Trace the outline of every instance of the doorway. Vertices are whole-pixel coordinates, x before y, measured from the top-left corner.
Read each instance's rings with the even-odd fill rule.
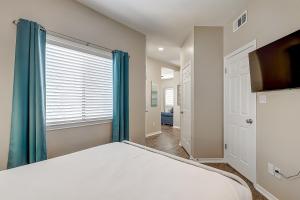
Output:
[[[228,163],[247,178],[254,183],[256,182],[256,94],[251,92],[249,61],[248,54],[256,49],[256,41],[253,41],[229,55],[225,57],[224,62],[224,134],[225,158]]]
[[[181,113],[180,115],[181,107],[180,89],[181,79],[181,71],[180,66],[178,66],[167,63],[151,58],[147,57],[146,68],[146,136],[146,146],[186,158],[190,157],[180,145],[181,137]]]
[[[162,133],[162,126],[167,126],[171,128],[180,129],[180,107],[178,97],[178,86],[180,83],[180,68],[176,66],[173,66],[164,62],[147,57],[146,68],[146,133],[146,138],[150,136],[156,135]]]

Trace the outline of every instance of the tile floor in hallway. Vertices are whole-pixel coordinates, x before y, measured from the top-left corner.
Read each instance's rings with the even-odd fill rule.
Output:
[[[184,149],[180,146],[179,147],[180,135],[180,130],[178,129],[173,128],[169,126],[162,126],[162,133],[157,135],[151,136],[146,138],[146,146],[162,151],[179,156],[185,158],[189,158],[189,156]],[[229,165],[224,163],[213,163],[209,164],[208,165],[237,175],[244,179],[247,182],[251,189],[253,194],[253,200],[267,200],[264,196],[254,189],[253,184]]]

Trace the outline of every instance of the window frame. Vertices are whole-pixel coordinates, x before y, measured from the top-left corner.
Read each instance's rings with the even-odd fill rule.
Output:
[[[79,41],[73,41],[55,35],[47,34],[46,39],[46,44],[54,45],[72,50],[81,52],[101,57],[109,59],[113,60],[112,59],[112,55],[111,53],[95,47],[92,45],[87,43],[83,44],[83,42]],[[96,119],[78,120],[70,121],[67,123],[53,123],[47,124],[47,120],[46,123],[46,130],[48,131],[64,129],[80,127],[91,126],[102,124],[112,123],[112,115],[110,118]],[[45,73],[47,73],[47,65],[45,65]],[[47,112],[46,114],[46,121],[47,119]],[[47,96],[47,90],[46,92],[46,98]],[[46,104],[46,108],[47,110],[47,106]],[[112,101],[113,103],[113,98]]]
[[[175,105],[175,91],[173,87],[166,87],[164,90],[164,105],[165,109],[167,107],[174,107]],[[172,90],[173,92],[173,105],[168,105],[166,104],[167,98],[166,99],[167,94],[167,90]]]

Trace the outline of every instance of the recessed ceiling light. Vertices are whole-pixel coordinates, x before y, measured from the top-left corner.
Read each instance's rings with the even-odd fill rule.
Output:
[[[159,47],[158,50],[162,52],[163,50],[164,52],[164,48],[163,47]]]

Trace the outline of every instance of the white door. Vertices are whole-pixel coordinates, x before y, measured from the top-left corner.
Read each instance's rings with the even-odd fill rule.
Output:
[[[148,117],[149,119],[148,115],[150,114],[148,114],[150,106],[151,106],[151,81],[147,80],[146,81],[146,89],[145,87],[146,95],[146,103],[145,118],[145,136],[147,136],[147,133],[151,132],[147,129],[149,128],[148,125]]]
[[[190,156],[191,154],[191,64],[189,63],[183,68],[182,73],[182,84],[181,84],[182,91],[181,100],[182,98],[181,113],[181,144]]]
[[[255,184],[256,178],[256,94],[251,92],[249,61],[248,54],[256,49],[256,41],[253,42],[225,57],[224,96],[224,129],[225,157],[229,164]]]

